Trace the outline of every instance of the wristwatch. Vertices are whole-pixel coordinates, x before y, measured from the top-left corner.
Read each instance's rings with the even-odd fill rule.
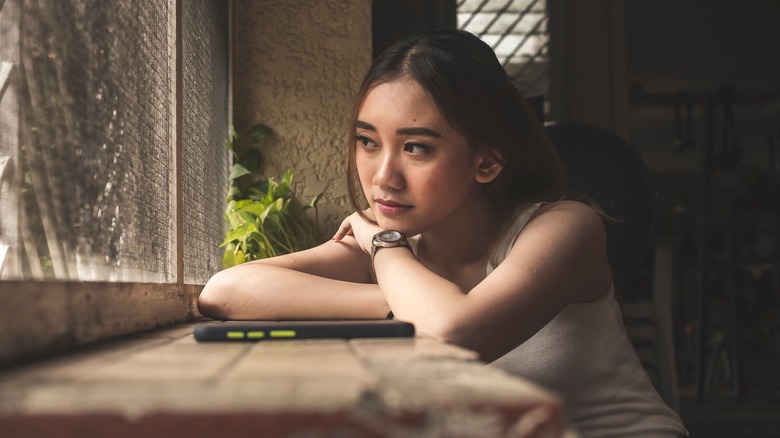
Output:
[[[373,235],[372,241],[371,256],[373,260],[378,249],[382,248],[405,247],[411,250],[411,247],[406,237],[398,231],[394,230],[385,230]]]

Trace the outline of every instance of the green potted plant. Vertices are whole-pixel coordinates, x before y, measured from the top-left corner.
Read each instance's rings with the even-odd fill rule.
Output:
[[[316,196],[304,205],[299,202],[294,193],[293,186],[293,172],[289,168],[280,179],[262,176],[260,170],[262,158],[259,147],[263,140],[274,133],[270,128],[263,124],[257,124],[249,130],[245,136],[239,136],[232,128],[227,141],[227,145],[232,154],[234,163],[229,172],[229,189],[225,216],[228,227],[224,240],[220,246],[224,247],[223,264],[225,268],[233,266],[249,261],[293,252],[312,247],[321,242],[317,225],[317,202],[321,194]],[[315,220],[311,220],[305,212],[314,208]]]

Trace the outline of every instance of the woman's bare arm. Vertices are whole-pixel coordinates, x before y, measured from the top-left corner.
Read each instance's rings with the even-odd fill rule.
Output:
[[[203,315],[219,319],[247,320],[252,319],[268,319],[379,318],[385,317],[389,311],[387,302],[376,284],[371,284],[370,269],[370,259],[357,245],[356,241],[350,237],[338,242],[330,241],[312,249],[282,256],[245,263],[219,272],[208,281],[199,298],[198,307]]]
[[[594,209],[579,203],[567,201],[546,210],[528,224],[518,238],[507,258],[483,281],[468,292],[428,270],[408,250],[378,251],[375,264],[378,283],[398,319],[413,322],[419,331],[478,351],[483,360],[493,360],[525,341],[545,325],[572,302],[593,300],[607,293],[611,286],[611,275],[606,257],[606,240],[603,222]]]

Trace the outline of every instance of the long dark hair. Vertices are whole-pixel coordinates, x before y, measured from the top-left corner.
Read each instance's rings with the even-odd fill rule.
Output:
[[[350,200],[356,211],[361,212],[366,205],[355,163],[355,124],[358,113],[368,92],[379,84],[406,78],[416,81],[434,101],[451,126],[467,139],[476,150],[486,153],[503,166],[503,171],[492,181],[484,185],[485,194],[497,211],[491,229],[491,260],[495,249],[495,241],[520,205],[557,199],[567,190],[564,168],[553,144],[547,139],[542,126],[529,104],[512,83],[491,47],[469,32],[454,30],[435,30],[415,33],[402,38],[384,49],[371,65],[358,92],[351,127],[348,160],[348,190]]]

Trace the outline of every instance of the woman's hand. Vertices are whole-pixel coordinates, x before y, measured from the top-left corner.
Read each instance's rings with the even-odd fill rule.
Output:
[[[382,230],[378,225],[367,221],[356,212],[348,216],[342,223],[333,238],[333,240],[338,241],[342,240],[346,235],[353,235],[357,241],[360,247],[365,253],[370,254],[372,245],[372,239],[374,235]],[[363,212],[369,217],[373,217],[372,212],[368,209]]]

